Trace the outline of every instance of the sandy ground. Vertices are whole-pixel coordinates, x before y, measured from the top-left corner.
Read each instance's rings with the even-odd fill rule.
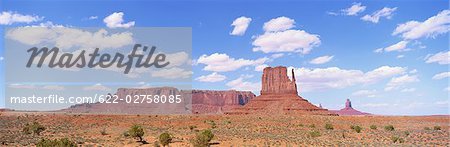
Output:
[[[170,146],[191,146],[190,141],[199,131],[212,128],[215,137],[211,142],[211,146],[295,146],[299,145],[316,146],[450,146],[450,136],[449,132],[450,122],[450,116],[312,116],[308,115],[296,116],[277,115],[273,116],[267,115],[141,115],[103,115],[81,114],[46,113],[0,112],[0,146],[32,146],[42,138],[53,139],[67,137],[82,146],[153,146],[159,134],[167,131],[175,137]],[[142,125],[145,132],[144,139],[149,144],[142,144],[135,139],[122,135],[134,124]],[[22,130],[26,123],[38,122],[47,128],[40,135],[24,134]],[[395,136],[404,139],[403,143],[393,143],[391,138]],[[362,126],[362,131],[358,133],[349,127],[353,125]],[[395,131],[388,131],[383,128],[387,125],[394,125]],[[333,129],[329,130],[324,127],[327,123],[332,125]],[[320,136],[311,136],[312,131],[320,132]],[[434,126],[440,126],[442,130],[434,130]],[[378,129],[371,129],[370,125],[375,125]],[[192,131],[189,126],[196,126]],[[424,129],[427,126],[430,130]]]

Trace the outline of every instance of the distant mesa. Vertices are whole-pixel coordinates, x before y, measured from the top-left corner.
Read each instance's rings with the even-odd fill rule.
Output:
[[[359,111],[353,108],[350,100],[348,99],[347,99],[345,104],[345,108],[338,110],[333,110],[331,111],[337,114],[342,116],[347,115],[372,115],[372,114]]]
[[[247,104],[242,107],[237,108],[229,112],[226,112],[226,114],[306,114],[329,115],[337,115],[325,109],[321,108],[314,105],[298,95],[296,81],[294,72],[292,69],[292,76],[291,80],[287,75],[287,68],[282,66],[276,67],[267,67],[263,70],[261,95],[254,98],[250,100]]]

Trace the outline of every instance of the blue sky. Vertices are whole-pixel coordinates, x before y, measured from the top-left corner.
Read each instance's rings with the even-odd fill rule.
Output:
[[[261,68],[265,66],[285,66],[295,69],[300,95],[314,104],[320,104],[329,109],[339,109],[343,107],[346,98],[350,98],[355,108],[359,110],[377,114],[406,115],[449,114],[448,73],[449,56],[448,35],[450,19],[447,1],[430,1],[261,1],[248,1],[244,2],[232,1],[211,2],[207,1],[121,1],[117,2],[105,1],[61,1],[0,1],[2,15],[13,14],[28,16],[26,20],[13,19],[12,17],[0,17],[0,23],[2,27],[48,24],[79,27],[192,27],[192,53],[193,63],[192,88],[197,89],[208,89],[225,90],[229,89],[250,90],[259,95]],[[114,14],[122,14],[114,16],[113,22],[104,22],[105,18]],[[235,27],[241,27],[235,34],[231,33]],[[1,99],[0,106],[5,105]]]

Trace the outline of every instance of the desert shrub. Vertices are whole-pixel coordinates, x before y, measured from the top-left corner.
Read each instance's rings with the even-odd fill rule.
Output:
[[[304,125],[302,124],[297,125],[300,127],[304,127]]]
[[[404,143],[404,139],[399,137],[400,136],[391,136],[391,141],[394,143],[398,143],[396,142],[400,143]]]
[[[159,138],[159,142],[160,142],[162,146],[167,146],[171,143],[172,139],[172,137],[169,133],[165,132],[165,133],[160,134]]]
[[[394,131],[395,129],[393,125],[388,125],[383,128],[387,131]]]
[[[325,129],[328,130],[333,130],[334,128],[332,124],[327,123],[326,125],[325,123]]]
[[[424,130],[430,130],[432,129],[428,127],[424,127]]]
[[[377,129],[377,126],[376,125],[372,125],[371,124],[370,129],[375,130]]]
[[[144,131],[142,127],[138,125],[133,125],[128,132],[130,136],[136,138],[141,142],[143,141],[143,138],[142,138],[144,134]]]
[[[309,134],[310,137],[317,137],[321,136],[321,133],[319,131],[315,130],[314,131],[310,131]]]
[[[213,121],[215,120],[205,120],[204,122],[210,125],[212,129],[213,128],[216,128],[217,127],[215,122]]]
[[[106,129],[102,129],[100,132],[101,135],[108,135],[108,132],[107,134]]]
[[[355,131],[355,132],[360,133],[362,129],[363,128],[358,125],[352,125],[350,128]]]
[[[439,126],[434,126],[434,128],[432,129],[437,130],[441,130],[441,127]]]
[[[308,126],[311,128],[315,128],[315,126],[316,125],[312,124]]]
[[[192,131],[196,128],[198,127],[196,126],[189,126],[190,131]]]
[[[27,123],[23,129],[23,132],[26,134],[35,134],[40,135],[40,133],[44,131],[46,128],[37,122],[33,122],[32,124]]]
[[[57,139],[53,140],[47,139],[41,139],[36,145],[36,147],[75,147],[77,146],[75,142],[71,141],[67,138],[63,138],[61,139]]]
[[[410,132],[408,131],[404,131],[405,136],[409,136],[410,134]]]
[[[209,146],[209,142],[213,139],[214,135],[211,130],[207,129],[209,130],[205,130],[198,134],[196,136],[192,141],[193,146],[196,147],[205,147]]]

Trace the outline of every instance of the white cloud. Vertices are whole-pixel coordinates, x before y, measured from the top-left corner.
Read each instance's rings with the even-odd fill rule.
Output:
[[[444,91],[450,92],[450,86],[446,88],[445,87]]]
[[[376,97],[377,91],[375,90],[361,90],[354,92],[351,94],[352,96],[361,97]]]
[[[302,30],[285,30],[287,31],[275,32],[267,32],[262,35],[256,36],[256,38],[252,43],[254,47],[253,50],[254,52],[261,51],[265,53],[284,52],[295,52],[303,54],[308,54],[312,49],[314,47],[318,46],[321,42],[318,35],[314,34],[310,34]]]
[[[91,86],[87,86],[83,88],[83,90],[90,91],[111,91],[111,89],[107,87],[102,85],[103,84],[98,83],[96,84]]]
[[[408,72],[411,74],[413,74],[418,72],[418,70],[416,69],[414,69]]]
[[[229,34],[233,35],[240,36],[244,35],[249,25],[252,20],[253,19],[243,16],[240,17],[234,20],[232,24],[230,25],[233,26],[234,26],[234,28],[232,32]]]
[[[255,71],[259,71],[259,72],[263,71],[264,67],[265,68],[269,66],[266,64],[263,64],[255,66]]]
[[[406,56],[402,55],[399,55],[395,58],[401,59],[399,58],[404,58]]]
[[[128,32],[116,33],[110,33],[104,29],[100,29],[95,32],[91,32],[79,29],[74,28],[60,27],[21,27],[6,31],[6,37],[10,39],[18,41],[24,44],[31,45],[37,45],[41,44],[48,45],[50,44],[58,47],[62,49],[77,48],[88,48],[88,49],[96,47],[103,49],[106,48],[118,48],[127,45],[133,44],[134,42],[132,37],[132,33]]]
[[[242,76],[238,78],[227,83],[225,84],[232,89],[242,91],[251,91],[255,92],[261,89],[261,83],[259,82],[252,82],[246,81],[244,80],[250,78],[250,77],[246,75],[242,75]]]
[[[435,62],[439,64],[450,64],[450,51],[445,51],[447,52],[443,51],[445,52],[440,52],[436,54],[432,55],[429,56],[425,58],[427,64],[428,63],[435,63]]]
[[[295,68],[295,73],[297,81],[299,85],[299,90],[304,91],[312,91],[330,89],[339,89],[360,84],[372,84],[382,80],[388,78],[405,73],[406,69],[407,68],[399,67],[382,66],[371,71],[365,72],[358,70],[351,70],[341,69],[337,67],[321,68],[316,68],[312,69],[308,68]],[[289,77],[292,72],[288,72]],[[290,71],[293,67],[289,67]]]
[[[346,9],[340,10],[343,12],[344,12],[345,15],[354,16],[358,15],[358,13],[365,11],[366,7],[367,6],[362,6],[361,3],[354,3],[352,6]]]
[[[363,19],[361,20],[368,21],[374,23],[378,23],[380,19],[381,18],[386,17],[384,18],[391,19],[394,11],[396,11],[397,7],[392,8],[384,7],[383,9],[375,11],[375,12],[370,15],[366,15],[360,18]]]
[[[0,59],[0,61],[3,61],[4,59],[5,58],[1,56]]]
[[[402,38],[411,40],[416,39],[418,39],[424,37],[434,37],[440,34],[444,34],[448,32],[450,27],[450,10],[443,10],[438,14],[429,18],[426,20],[422,22],[416,21],[409,21],[405,23],[401,24],[399,24],[392,34],[393,35],[400,35]]]
[[[284,54],[282,53],[279,53],[271,55],[271,58],[274,59],[279,58],[284,56]]]
[[[151,71],[151,76],[154,77],[162,78],[167,79],[183,79],[190,78],[192,76],[193,72],[191,71],[176,67],[172,67],[174,68],[166,68],[155,71]]]
[[[402,89],[401,92],[412,92],[416,91],[416,88],[404,88],[406,89]]]
[[[254,60],[249,60],[240,58],[240,59],[231,58],[227,54],[213,53],[215,54],[207,55],[203,55],[198,58],[197,63],[205,64],[206,66],[202,69],[208,71],[222,72],[233,71],[245,66],[254,66],[262,64],[269,60],[268,58],[261,58]]]
[[[42,87],[43,89],[50,90],[60,91],[65,90],[65,87],[57,85],[50,85]]]
[[[201,77],[196,78],[197,81],[206,82],[217,82],[222,81],[226,79],[226,76],[216,73],[218,72],[213,72],[212,74],[200,76]]]
[[[400,52],[404,51],[408,51],[411,50],[407,48],[407,44],[410,42],[407,41],[401,41],[397,43],[392,45],[385,48],[380,48],[375,50],[374,52],[379,53],[384,52],[382,51],[389,52],[396,51]]]
[[[444,72],[437,74],[432,77],[432,79],[437,80],[446,78],[450,77],[450,72]]]
[[[91,16],[87,19],[92,20],[98,19],[98,16]]]
[[[282,16],[282,17],[275,18],[270,20],[271,21],[265,22],[263,27],[264,31],[269,32],[275,32],[287,30],[292,28],[295,27],[295,22],[294,20],[287,17]]]
[[[43,17],[41,17],[33,15],[26,15],[20,14],[16,12],[15,12],[7,11],[9,12],[4,12],[0,13],[0,25],[10,25],[14,23],[30,23],[39,21],[43,20]]]
[[[411,76],[407,75],[402,75],[404,76],[396,77],[392,78],[387,84],[385,88],[385,91],[389,91],[398,89],[406,84],[416,82],[420,81],[419,80],[416,75]]]
[[[127,28],[131,27],[135,25],[135,21],[132,21],[125,23],[123,18],[124,14],[123,12],[115,12],[110,15],[104,18],[104,20],[103,20],[107,27],[112,28]]]
[[[329,55],[325,56],[318,57],[310,61],[309,63],[314,64],[323,64],[328,62],[332,60],[334,56],[327,56]]]

